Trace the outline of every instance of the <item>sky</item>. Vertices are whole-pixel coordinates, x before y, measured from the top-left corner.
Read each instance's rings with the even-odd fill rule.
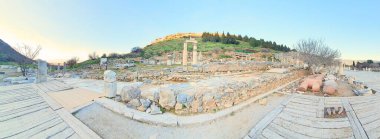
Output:
[[[330,47],[341,51],[343,59],[367,59],[380,60],[380,1],[375,0],[371,1],[325,0],[290,0],[286,1],[270,0],[188,0],[184,1],[166,0],[75,0],[0,0],[0,38],[14,47],[25,44],[32,46],[40,45],[42,49],[38,58],[54,63],[63,61],[75,56],[82,61],[88,59],[88,54],[94,52],[99,54],[115,52],[120,53],[129,53],[132,47],[143,47],[157,38],[180,32],[229,32],[233,34],[240,34],[272,41],[292,47],[301,39],[323,39]]]

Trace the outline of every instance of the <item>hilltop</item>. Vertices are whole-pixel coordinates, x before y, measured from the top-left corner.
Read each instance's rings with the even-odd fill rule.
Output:
[[[198,51],[205,52],[216,50],[222,50],[240,52],[249,53],[265,51],[268,52],[275,52],[282,51],[286,52],[290,51],[290,48],[284,45],[280,45],[273,41],[266,41],[263,39],[256,39],[252,37],[237,35],[232,35],[228,33],[224,34],[212,33],[205,32],[203,33],[182,33],[169,35],[158,39],[149,45],[143,48],[143,58],[149,58],[155,56],[161,56],[162,54],[174,51],[179,51],[180,53],[183,49],[183,42],[190,37],[195,38],[198,42]],[[191,43],[188,47],[189,50],[193,49]],[[187,36],[187,34],[191,34]]]
[[[24,60],[29,59],[23,55],[19,53],[15,50],[8,44],[2,40],[0,38],[0,62],[15,62],[20,60]]]

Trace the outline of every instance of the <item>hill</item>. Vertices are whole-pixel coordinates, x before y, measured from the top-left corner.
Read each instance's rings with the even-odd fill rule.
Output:
[[[15,50],[8,44],[2,40],[0,38],[0,62],[15,62],[19,60],[31,60],[29,59],[23,55],[19,53]]]
[[[230,35],[228,32],[226,36],[223,32],[223,34],[205,32],[199,37],[194,38],[198,41],[198,51],[205,52],[212,51],[217,49],[224,50],[249,53],[263,51],[268,51],[268,50],[272,52],[285,51],[285,52],[290,51],[290,48],[284,45],[279,45],[274,42],[270,41],[266,41],[263,39],[258,40],[252,37],[237,35]],[[143,58],[149,58],[155,56],[159,56],[163,54],[168,52],[177,51],[181,52],[183,49],[183,44],[188,37],[184,36],[178,38],[174,38],[166,40],[162,40],[151,44],[143,48],[143,53],[144,51]],[[193,45],[189,44],[187,49],[191,50]],[[172,36],[171,34],[167,36]]]

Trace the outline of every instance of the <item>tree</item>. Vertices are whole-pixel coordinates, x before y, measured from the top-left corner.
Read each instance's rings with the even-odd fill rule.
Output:
[[[242,41],[243,39],[241,35],[240,34],[237,36],[237,40],[238,40]]]
[[[356,67],[355,62],[353,60],[353,65],[351,66]]]
[[[373,60],[367,60],[367,63],[371,64],[374,63]]]
[[[89,54],[89,60],[94,60],[99,58],[99,56],[95,53],[97,52],[92,52],[94,53]]]
[[[341,54],[339,50],[336,50],[332,49],[326,44],[322,40],[318,40],[310,39],[307,40],[303,39],[305,40],[300,40],[296,45],[296,49],[300,54],[301,58],[305,61],[304,62],[308,64],[313,74],[315,74],[316,70],[321,68],[324,66],[331,66],[335,64],[337,64],[335,60],[335,59],[340,57]]]
[[[119,56],[119,54],[115,53],[110,53],[108,56],[108,58],[118,58]]]
[[[65,62],[68,67],[71,68],[76,64],[78,63],[79,59],[78,57],[72,57],[72,58],[68,60]]]
[[[249,40],[249,39],[247,35],[246,34],[243,38],[243,41],[248,42]]]
[[[131,53],[140,53],[144,50],[142,48],[138,47],[134,47],[131,49]]]
[[[21,70],[23,76],[26,76],[27,72],[26,70],[30,67],[31,64],[33,64],[34,60],[38,55],[42,48],[39,46],[38,45],[35,49],[30,46],[24,44],[23,46],[19,46],[15,49],[16,51],[26,57],[14,60],[16,61],[16,62],[19,66]]]
[[[107,58],[107,55],[105,53],[100,57],[103,58]]]

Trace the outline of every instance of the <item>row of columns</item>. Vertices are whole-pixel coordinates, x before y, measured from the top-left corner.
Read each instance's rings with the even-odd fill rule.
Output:
[[[197,42],[194,40],[190,40],[192,41],[186,41],[183,46],[183,59],[182,63],[185,67],[187,64],[188,53],[187,48],[187,43],[191,42],[192,44],[193,42],[193,56],[192,63],[193,65],[198,63],[198,59],[197,48]]]

